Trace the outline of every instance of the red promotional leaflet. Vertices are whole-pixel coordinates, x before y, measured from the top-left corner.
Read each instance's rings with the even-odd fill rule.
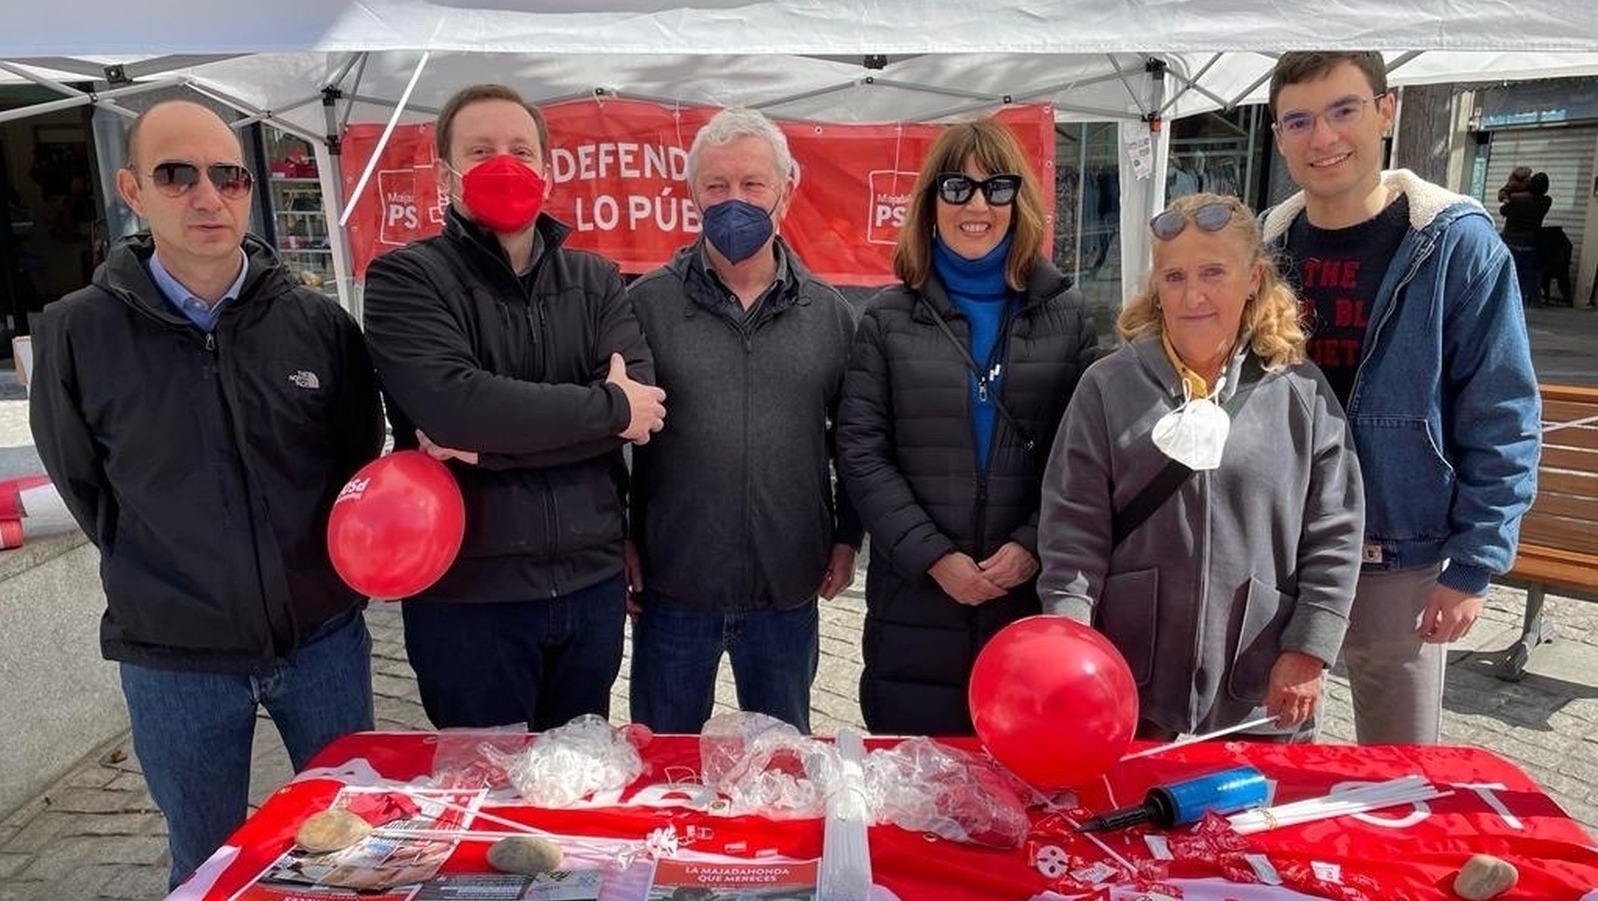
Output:
[[[625,273],[642,273],[663,264],[675,250],[698,237],[700,220],[686,183],[686,154],[699,127],[718,111],[704,107],[676,108],[638,100],[586,99],[541,107],[550,129],[552,191],[545,210],[574,229],[565,246],[595,251],[616,262]],[[816,275],[839,284],[884,284],[892,281],[891,256],[920,164],[940,125],[779,123],[789,140],[801,180],[780,232]],[[433,125],[396,126],[347,227],[355,276],[359,278],[376,255],[441,231],[447,201],[436,178]],[[1055,132],[1050,106],[1016,104],[996,114],[1017,134],[1043,187],[1048,236],[1053,234]],[[351,125],[345,132],[340,159],[344,196],[351,195],[380,137],[383,125]]]
[[[874,880],[900,901],[1028,901],[1035,898],[1170,899],[1189,901],[1286,901],[1290,899],[1453,901],[1453,874],[1474,853],[1494,854],[1518,867],[1520,879],[1499,901],[1598,901],[1598,848],[1591,837],[1515,766],[1485,750],[1476,748],[1258,744],[1215,741],[1120,765],[1101,783],[1083,789],[1072,807],[1033,811],[1033,830],[1019,849],[981,848],[891,826],[873,826],[869,834]],[[821,819],[779,820],[725,814],[725,802],[691,781],[700,766],[697,737],[660,736],[642,749],[646,771],[634,784],[571,809],[554,810],[484,803],[484,810],[559,834],[642,841],[667,826],[681,838],[682,852],[670,865],[708,855],[755,864],[772,859],[815,860],[822,852]],[[1451,795],[1411,805],[1240,836],[1210,822],[1166,832],[1145,827],[1085,837],[1070,830],[1071,820],[1138,801],[1149,787],[1247,763],[1276,782],[1276,804],[1325,795],[1337,786],[1419,774]],[[428,732],[349,735],[326,748],[303,777],[276,793],[218,853],[213,882],[193,888],[187,897],[226,901],[288,850],[300,822],[333,803],[344,783],[407,782],[432,777],[440,736]],[[488,873],[485,842],[459,842],[442,870],[444,875]],[[606,883],[601,901],[643,901],[649,890],[647,858],[638,858],[644,878]],[[894,739],[867,739],[868,750],[893,745]],[[949,740],[951,745],[975,750],[972,740]],[[504,733],[482,733],[499,743]]]
[[[662,860],[657,864],[647,901],[683,901],[687,899],[750,899],[754,901],[815,901],[818,861],[784,863],[761,861],[756,862],[716,863],[696,861]]]

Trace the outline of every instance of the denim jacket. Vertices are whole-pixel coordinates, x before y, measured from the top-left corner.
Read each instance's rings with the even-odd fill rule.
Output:
[[[1508,251],[1479,202],[1425,182],[1406,169],[1383,172],[1384,185],[1408,197],[1410,226],[1389,265],[1372,307],[1347,411],[1363,473],[1366,501],[1365,569],[1392,570],[1448,561],[1439,582],[1470,594],[1482,594],[1490,577],[1512,567],[1522,517],[1534,499],[1540,446],[1540,401],[1516,277]],[[1265,214],[1264,234],[1266,245],[1282,251],[1289,226],[1306,207],[1302,191]]]

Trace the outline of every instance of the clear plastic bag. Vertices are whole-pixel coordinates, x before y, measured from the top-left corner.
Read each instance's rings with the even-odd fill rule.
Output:
[[[597,792],[619,790],[633,782],[643,771],[643,762],[627,731],[614,727],[598,716],[589,714],[578,717],[567,724],[540,734],[531,747],[511,754],[485,743],[480,750],[489,763],[503,771],[520,796],[534,805],[551,808],[568,807]]]
[[[870,751],[864,764],[864,797],[873,822],[935,834],[954,841],[1004,848],[1018,847],[1029,830],[1028,805],[1043,799],[989,760],[924,738],[911,738],[891,748]],[[729,798],[729,811],[735,815],[757,815],[772,819],[816,818],[825,814],[827,799],[842,791],[861,792],[859,785],[846,786],[841,758],[832,744],[801,735],[791,726],[761,713],[720,714],[707,723],[699,739],[704,785]]]
[[[909,830],[929,832],[953,841],[1002,848],[1018,847],[1026,837],[1030,825],[1026,810],[1033,792],[985,758],[923,738],[910,738],[891,748],[872,751],[866,761],[866,790],[878,823],[894,824]]]
[[[727,797],[732,815],[757,815],[772,819],[815,818],[824,814],[825,790],[817,776],[824,761],[834,753],[830,745],[800,734],[793,726],[760,713],[735,712],[716,716],[706,723],[700,737],[701,771],[705,785]]]
[[[526,751],[533,739],[526,730],[525,724],[491,729],[474,728],[441,730],[435,737],[434,762],[431,785],[439,788],[488,789],[491,798],[512,797],[514,790],[503,767],[488,758],[486,750],[491,749],[502,757],[512,757]]]

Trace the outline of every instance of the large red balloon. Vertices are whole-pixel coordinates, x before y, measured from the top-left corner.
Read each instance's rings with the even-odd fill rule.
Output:
[[[974,665],[968,697],[975,730],[994,759],[1036,788],[1054,791],[1082,784],[1107,772],[1125,753],[1135,731],[1138,713],[1137,688],[1127,663],[1110,641],[1097,631],[1065,617],[1040,615],[1025,618],[1003,628],[983,647]]]
[[[447,571],[459,551],[464,533],[464,504],[458,485],[444,464],[419,451],[405,449],[380,458],[361,468],[339,492],[329,519],[327,536],[330,556],[336,571],[351,588],[373,598],[388,600],[404,598],[428,588]]]

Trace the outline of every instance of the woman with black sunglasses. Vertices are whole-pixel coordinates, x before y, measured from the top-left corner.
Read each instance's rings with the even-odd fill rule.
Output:
[[[1045,257],[1045,214],[1039,184],[1016,137],[992,120],[949,127],[934,143],[919,173],[893,259],[901,284],[879,293],[863,314],[846,380],[837,431],[841,476],[871,538],[860,698],[866,726],[876,733],[952,735],[973,733],[965,690],[980,647],[1005,624],[1041,610],[1035,588],[1039,494],[1043,457],[1079,377],[1095,356],[1096,336],[1079,291]]]
[[[1336,658],[1346,628],[1362,551],[1363,493],[1354,445],[1340,406],[1320,370],[1306,360],[1298,302],[1264,250],[1254,214],[1235,198],[1198,193],[1180,198],[1151,221],[1154,263],[1145,288],[1125,304],[1117,324],[1125,344],[1085,375],[1054,444],[1043,485],[1040,592],[1046,609],[1096,626],[1123,652],[1139,687],[1139,738],[1166,741],[1263,720],[1244,735],[1268,741],[1311,737],[1325,670]]]

